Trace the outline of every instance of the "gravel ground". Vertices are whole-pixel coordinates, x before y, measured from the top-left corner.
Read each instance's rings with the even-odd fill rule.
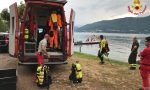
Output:
[[[100,65],[99,66],[98,61],[94,60],[90,60],[72,57],[67,61],[70,62],[66,65],[53,66],[50,71],[53,81],[53,84],[51,85],[49,90],[138,90],[138,89],[141,85],[141,78],[138,70],[134,71],[129,71],[127,67],[116,65],[111,66],[110,64]],[[17,59],[11,57],[7,54],[2,53],[1,55],[0,53],[0,69],[9,68],[16,68],[18,72],[17,89],[18,90],[48,90],[45,88],[40,88],[35,84],[33,80],[33,76],[35,72],[36,68],[36,66],[26,66],[18,65],[17,60]],[[70,73],[71,63],[76,61],[74,60],[77,59],[80,61],[80,62],[83,68],[82,67],[84,74],[83,83],[81,84],[72,84],[68,79],[68,77]]]

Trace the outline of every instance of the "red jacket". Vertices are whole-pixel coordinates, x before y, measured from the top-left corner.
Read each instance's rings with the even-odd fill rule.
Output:
[[[140,63],[142,64],[149,65],[150,65],[150,46],[148,47],[147,47],[140,53],[141,59]]]

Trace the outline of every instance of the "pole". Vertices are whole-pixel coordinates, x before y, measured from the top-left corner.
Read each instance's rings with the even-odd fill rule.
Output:
[[[80,54],[82,51],[82,45],[78,46],[80,47]]]
[[[112,64],[108,56],[109,54],[110,53],[106,53],[105,55],[107,58],[108,62],[112,65]]]

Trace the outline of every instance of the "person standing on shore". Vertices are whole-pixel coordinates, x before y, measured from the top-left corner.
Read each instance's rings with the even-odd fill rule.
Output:
[[[133,42],[130,55],[129,54],[128,63],[130,64],[130,68],[129,69],[131,70],[135,70],[136,68],[136,62],[137,56],[139,45],[137,38],[138,37],[134,37],[133,40]]]
[[[100,39],[99,46],[98,56],[100,59],[100,64],[104,64],[104,55],[108,56],[109,49],[107,40],[105,39],[103,35],[100,35]]]
[[[140,65],[140,73],[142,78],[143,86],[143,87],[138,90],[150,90],[149,80],[150,68],[150,37],[146,37],[145,42],[146,47],[145,48],[140,54],[139,56],[141,57],[141,60],[139,61]]]

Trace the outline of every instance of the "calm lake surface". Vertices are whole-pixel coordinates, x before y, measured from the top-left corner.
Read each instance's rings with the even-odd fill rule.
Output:
[[[121,61],[126,62],[128,61],[128,57],[130,53],[131,49],[130,49],[132,45],[132,39],[135,35],[137,37],[140,44],[139,53],[145,46],[144,41],[145,37],[150,36],[150,34],[130,34],[114,33],[92,33],[86,32],[80,33],[76,32],[74,37],[74,41],[76,42],[79,41],[86,42],[87,38],[92,36],[94,35],[98,36],[100,35],[104,35],[108,41],[109,43],[110,52],[108,53],[110,53],[109,58]],[[88,45],[76,46],[74,47],[74,51],[79,52],[80,52],[80,46],[81,48],[81,52],[84,53],[93,55],[97,56],[97,54],[99,49],[99,45],[98,44],[96,45]]]

